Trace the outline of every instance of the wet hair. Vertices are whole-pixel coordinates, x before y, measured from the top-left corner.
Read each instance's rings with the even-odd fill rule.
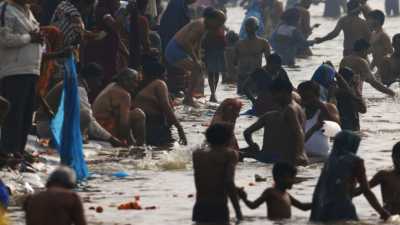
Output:
[[[379,23],[382,27],[385,21],[385,17],[384,13],[380,10],[374,10],[369,13],[368,12],[367,18],[370,18],[379,22]]]
[[[361,5],[359,1],[360,0],[350,0],[347,4],[347,8],[349,13],[353,13],[351,12],[358,9],[360,9]]]
[[[258,28],[260,23],[258,19],[256,17],[252,16],[250,17],[248,17],[245,21],[245,27],[247,28],[248,26],[255,25],[257,30]]]
[[[226,16],[225,15],[222,11],[217,9],[213,7],[207,7],[203,12],[203,18],[213,20],[221,20],[225,21],[226,20]]]
[[[270,88],[271,93],[276,93],[281,92],[292,93],[293,89],[294,89],[292,85],[289,80],[279,78],[275,80],[274,80]]]
[[[392,43],[399,42],[400,42],[400,33],[396,34],[395,34],[392,39]]]
[[[112,81],[114,82],[121,83],[125,82],[128,77],[132,76],[138,78],[139,78],[139,75],[137,71],[133,69],[129,68],[126,68],[120,72],[115,76],[114,76]]]
[[[54,187],[52,186],[60,187],[68,189],[74,189],[76,185],[76,175],[74,171],[68,167],[64,166],[61,166],[51,173],[47,180],[46,187],[47,188]]]
[[[298,9],[296,8],[292,8],[287,10],[282,14],[281,19],[282,20],[288,24],[294,26],[298,24],[300,18],[300,14]]]
[[[364,50],[368,50],[370,47],[370,45],[368,41],[364,39],[360,39],[356,41],[353,46],[353,51],[358,52],[360,52]]]
[[[282,63],[282,60],[280,56],[281,55],[279,55],[275,53],[274,53],[272,54],[271,54],[267,57],[266,62],[267,60],[267,65],[271,64],[280,65],[281,67]]]
[[[290,164],[286,163],[277,163],[275,164],[274,165],[272,171],[274,181],[278,181],[285,177],[295,177],[297,174],[297,168]]]
[[[400,142],[397,142],[394,146],[392,150],[392,158],[394,165],[395,169],[399,174],[400,172]]]
[[[297,89],[299,93],[303,93],[307,91],[309,91],[313,92],[316,96],[320,96],[320,86],[314,81],[307,81],[300,83]]]
[[[224,123],[220,122],[222,123],[216,123],[212,125],[207,129],[205,134],[206,138],[206,140],[210,145],[219,146],[225,145],[230,142],[231,139],[233,134],[233,128],[232,124],[228,123]]]
[[[143,63],[143,72],[145,79],[149,79],[153,80],[157,79],[162,78],[165,72],[165,68],[162,64],[157,61],[153,59],[151,60],[149,60]]]
[[[100,65],[96,63],[90,63],[86,65],[81,69],[80,74],[83,78],[87,79],[88,78],[97,78],[101,79],[101,78],[103,75],[103,67]]]
[[[354,73],[351,68],[347,67],[343,67],[339,69],[338,73],[348,82],[349,82],[353,79],[354,75]]]

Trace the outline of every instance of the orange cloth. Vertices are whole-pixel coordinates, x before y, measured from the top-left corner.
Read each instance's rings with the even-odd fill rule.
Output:
[[[233,129],[234,129],[236,122],[237,118],[239,117],[240,111],[243,105],[243,104],[239,99],[233,98],[226,98],[220,105],[216,111],[214,116],[210,124],[211,125],[215,124],[216,123],[229,123],[233,125]],[[232,149],[239,150],[239,146],[236,138],[234,134],[231,140],[230,146]]]
[[[63,36],[60,30],[57,28],[53,26],[47,26],[39,28],[41,29],[39,30],[44,34],[45,38],[46,48],[46,53],[52,53],[57,51],[60,50],[63,43]],[[52,75],[56,72],[56,68],[54,60],[43,60],[42,62],[41,69],[41,73],[39,79],[37,83],[37,94],[40,96],[44,96],[47,94],[49,82]]]

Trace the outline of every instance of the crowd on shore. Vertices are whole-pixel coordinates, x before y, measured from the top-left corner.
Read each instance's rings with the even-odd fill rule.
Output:
[[[82,203],[77,193],[73,192],[77,181],[87,178],[84,163],[82,144],[91,140],[107,142],[115,147],[146,146],[164,147],[173,144],[176,135],[180,144],[187,145],[189,141],[173,106],[180,103],[196,109],[202,106],[195,99],[204,97],[204,84],[206,75],[211,95],[209,101],[218,103],[217,89],[222,75],[222,83],[236,84],[238,95],[222,100],[205,134],[207,146],[193,152],[194,179],[197,191],[192,220],[201,223],[228,224],[230,219],[227,205],[230,198],[238,220],[243,220],[239,201],[253,209],[266,202],[268,218],[274,220],[291,218],[291,205],[302,210],[311,210],[310,221],[323,222],[359,220],[352,198],[363,194],[383,220],[400,213],[400,143],[393,145],[394,170],[379,171],[368,183],[364,161],[356,154],[360,144],[360,115],[368,111],[363,95],[364,81],[388,97],[397,96],[390,86],[400,79],[400,33],[391,37],[384,31],[385,13],[371,8],[366,0],[326,0],[324,16],[339,18],[334,29],[323,37],[309,39],[319,24],[311,25],[310,7],[321,2],[310,0],[288,0],[285,8],[280,0],[245,0],[239,4],[247,9],[239,34],[225,26],[228,2],[208,0],[170,0],[164,10],[162,0],[139,0],[126,2],[115,0],[0,0],[0,168],[29,172],[34,157],[25,151],[28,134],[38,136],[40,143],[59,150],[62,166],[50,175],[45,190],[28,197],[23,207],[27,225],[86,224]],[[312,57],[312,46],[336,38],[343,31],[343,57],[337,69],[327,58],[307,80],[294,87],[286,67],[297,68],[296,59]],[[260,162],[275,164],[272,173],[276,185],[267,189],[254,201],[248,200],[245,189],[236,187],[234,178],[236,165],[245,158],[252,158]],[[302,203],[288,193],[295,181],[298,166],[307,166],[311,159],[325,163],[310,203]],[[243,134],[248,147],[240,148],[234,134],[235,124],[242,108],[240,97],[249,99],[253,107],[245,113],[258,117],[257,121],[245,130]],[[399,15],[399,0],[385,0],[387,16]],[[4,208],[8,206],[9,192],[6,184],[0,182],[0,199]],[[262,148],[253,140],[253,133],[264,128]],[[370,188],[381,185],[383,202],[379,203]],[[338,127],[334,134],[326,134],[330,126]],[[341,8],[345,9],[346,15],[340,18]],[[332,137],[334,141],[332,148],[329,141]]]

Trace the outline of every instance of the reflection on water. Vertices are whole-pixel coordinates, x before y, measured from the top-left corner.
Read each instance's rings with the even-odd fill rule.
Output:
[[[157,224],[168,225],[191,224],[191,212],[194,201],[193,195],[195,191],[190,163],[191,159],[191,151],[204,140],[202,134],[215,109],[215,105],[207,105],[201,109],[189,111],[189,109],[181,107],[177,108],[179,117],[183,120],[183,125],[188,133],[188,140],[191,146],[185,147],[174,146],[172,151],[139,152],[131,153],[115,150],[114,155],[120,153],[120,157],[110,157],[110,160],[93,163],[89,166],[94,175],[81,194],[85,202],[86,213],[90,224],[131,224],[140,225]],[[363,141],[359,153],[366,161],[368,176],[372,176],[378,170],[391,166],[390,149],[395,142],[400,140],[400,119],[398,115],[400,108],[399,99],[387,99],[381,94],[366,85],[364,91],[368,107],[368,113],[362,116],[362,123]],[[330,59],[335,65],[339,64],[342,53],[342,35],[334,40],[312,48],[314,55],[310,60],[299,59],[298,64],[302,69],[288,70],[291,79],[296,85],[302,81],[309,79],[314,69],[322,62]],[[271,165],[265,165],[250,161],[246,161],[238,166],[237,177],[237,184],[246,188],[250,199],[256,198],[267,187],[271,185]],[[287,221],[275,222],[267,221],[265,206],[252,211],[242,206],[246,219],[241,224],[247,225],[258,224],[308,224],[309,213],[293,210],[293,218]],[[299,168],[299,177],[311,178],[293,187],[291,194],[304,201],[310,201],[315,184],[321,168],[321,164],[314,164],[304,168]],[[319,23],[323,25],[316,30],[312,37],[321,36],[332,29],[337,24],[335,20],[322,18],[323,5],[312,6],[312,23]],[[379,221],[378,217],[362,196],[355,200],[360,218],[364,221],[356,224],[375,224]],[[134,195],[141,195],[142,206],[157,206],[157,210],[147,211],[118,211],[117,206],[122,203],[134,200]],[[238,32],[244,13],[242,9],[234,8],[228,10],[228,26]],[[245,146],[242,134],[243,130],[256,119],[244,116],[238,119],[236,134],[241,146]],[[386,31],[391,35],[395,34],[400,23],[400,18],[388,18],[386,25]],[[235,89],[231,86],[220,86],[218,96],[220,100],[225,98],[235,96]],[[267,178],[267,182],[256,183],[253,187],[248,185],[253,182],[255,173]],[[373,8],[383,9],[383,0],[369,0]],[[11,219],[15,221],[22,221],[22,214],[18,210],[11,214]],[[117,178],[111,175],[119,171],[124,171],[129,175],[125,179]],[[93,206],[102,206],[105,210],[101,214],[88,210]],[[134,157],[139,154],[146,155],[142,161]],[[255,139],[261,143],[261,131]],[[375,192],[380,197],[379,188]],[[245,110],[250,105],[246,102]]]

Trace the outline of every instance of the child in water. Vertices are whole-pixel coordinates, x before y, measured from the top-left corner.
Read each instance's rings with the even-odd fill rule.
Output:
[[[394,145],[392,152],[392,158],[394,166],[394,169],[390,170],[381,170],[369,181],[370,189],[379,185],[381,186],[381,191],[383,202],[383,207],[393,215],[400,213],[400,142]],[[357,195],[361,194],[361,190],[357,190]]]
[[[267,205],[267,215],[270,220],[278,220],[291,218],[291,205],[301,210],[305,211],[311,209],[311,203],[303,203],[299,201],[290,195],[287,190],[291,189],[295,182],[295,178],[297,173],[297,169],[293,166],[289,164],[283,163],[276,163],[273,168],[273,178],[276,186],[266,189],[261,195],[261,196],[254,201],[248,201],[246,192],[242,188],[239,192],[240,197],[249,208],[255,209],[265,202]]]

